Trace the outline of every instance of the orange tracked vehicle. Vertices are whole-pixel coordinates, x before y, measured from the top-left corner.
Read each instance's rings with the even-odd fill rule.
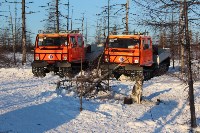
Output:
[[[80,65],[81,62],[84,63],[86,62],[84,43],[82,34],[76,33],[41,33],[36,36],[36,37],[34,53],[34,60],[32,63],[32,71],[35,76],[45,76],[47,72],[53,71],[57,74],[58,74],[62,77],[67,75],[72,72],[73,68]]]
[[[160,49],[156,46],[152,44],[152,40],[150,36],[142,35],[109,35],[107,39],[104,51],[104,62],[102,66],[101,64],[102,71],[108,70],[113,70],[118,64],[122,63],[122,64],[118,69],[113,71],[113,75],[117,78],[122,74],[133,77],[133,78],[138,75],[140,75],[144,76],[144,79],[150,79],[151,77],[165,73],[168,69],[170,65],[170,57],[169,50],[167,49]]]

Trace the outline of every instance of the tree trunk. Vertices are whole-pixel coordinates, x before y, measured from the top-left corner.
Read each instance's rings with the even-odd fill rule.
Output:
[[[185,66],[184,55],[185,49],[184,45],[183,41],[184,43],[184,34],[183,36],[184,28],[184,15],[183,4],[184,3],[180,2],[180,11],[179,26],[179,43],[181,50],[181,54],[180,52],[181,56],[180,54],[181,60],[181,72],[183,75]]]
[[[173,9],[172,12],[172,18],[171,31],[171,38],[170,36],[171,40],[170,42],[171,44],[171,52],[173,65],[173,70],[175,68],[174,65],[175,67],[174,61],[175,63],[174,58],[174,48],[175,50],[174,45],[174,28],[173,15]]]
[[[25,17],[25,0],[22,0],[22,64],[23,66],[26,62],[26,32]]]
[[[185,31],[186,47],[187,51],[188,63],[188,77],[189,93],[189,102],[190,106],[191,120],[191,126],[192,128],[196,128],[197,127],[196,120],[195,110],[194,99],[194,94],[193,81],[192,74],[191,59],[191,55],[190,51],[191,53],[190,46],[190,39],[188,27],[188,6],[186,0],[184,0],[184,6],[185,12],[184,10],[185,18]]]
[[[56,0],[56,32],[59,33],[59,9],[58,11],[59,0]]]
[[[127,0],[126,5],[126,31],[125,32],[127,36],[129,34],[128,23],[129,15],[128,17],[129,13],[129,0]]]

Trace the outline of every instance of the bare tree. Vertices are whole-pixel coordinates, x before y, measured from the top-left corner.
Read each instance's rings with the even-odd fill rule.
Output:
[[[200,3],[198,0],[188,1],[184,0],[184,2],[179,0],[160,0],[162,1],[154,0],[147,0],[141,1],[137,0],[133,0],[136,4],[144,8],[146,13],[146,17],[142,17],[145,19],[141,19],[140,23],[150,26],[161,28],[165,27],[166,35],[167,37],[170,32],[166,32],[170,29],[172,31],[175,29],[172,29],[171,25],[175,23],[168,23],[166,17],[170,16],[169,15],[169,11],[165,9],[168,9],[166,8],[177,7],[173,10],[178,13],[176,14],[174,19],[178,20],[179,24],[179,32],[176,34],[180,37],[178,37],[179,43],[181,47],[181,72],[186,72],[188,87],[189,85],[189,90],[188,95],[189,93],[189,99],[191,118],[191,127],[193,128],[197,127],[196,122],[195,110],[194,101],[194,95],[193,80],[192,65],[191,60],[192,62],[191,51],[191,46],[192,48],[191,41],[192,37],[191,36],[192,30],[196,30],[191,27],[190,26],[191,30],[189,30],[189,24],[195,23],[197,25],[199,24],[194,22],[200,19],[196,19],[196,16],[200,16],[199,12],[197,5],[199,5]],[[188,10],[193,11],[189,14],[193,17],[189,19],[188,18]],[[172,38],[172,34],[171,37],[171,45],[173,40],[177,40],[177,38]],[[161,34],[161,40],[160,40],[163,44],[163,34]],[[183,61],[186,59],[183,57],[187,57],[187,62]],[[185,64],[187,64],[187,68],[186,70]],[[171,33],[175,34],[173,33],[175,32],[171,32]]]
[[[52,32],[58,32],[63,29],[67,29],[68,25],[69,25],[68,19],[69,21],[69,17],[67,14],[67,16],[62,14],[60,10],[61,7],[62,9],[62,5],[69,5],[69,1],[68,4],[62,4],[60,1],[62,0],[51,0],[51,2],[49,2],[48,1],[47,6],[42,6],[40,7],[44,7],[48,8],[46,9],[48,14],[46,15],[47,17],[47,19],[43,20],[41,20],[46,22],[44,31],[45,30]],[[62,20],[64,19],[67,19],[67,24],[63,24]],[[66,28],[64,28],[65,26]],[[69,6],[68,7],[69,9]]]
[[[8,5],[9,8],[8,11],[4,11],[9,13],[5,13],[5,15],[9,15],[5,17],[10,19],[8,20],[10,21],[6,21],[6,24],[9,26],[5,28],[3,28],[4,34],[0,35],[4,37],[4,39],[2,40],[6,47],[5,48],[5,49],[13,52],[13,61],[16,66],[16,64],[17,62],[15,54],[17,52],[21,52],[22,50],[22,64],[24,65],[26,62],[26,52],[27,54],[26,46],[27,42],[29,44],[31,44],[31,39],[26,39],[27,28],[26,27],[26,21],[25,23],[26,18],[25,17],[26,13],[25,9],[26,5],[25,0],[20,1],[22,2],[18,2],[15,0],[9,0],[4,2],[4,5]],[[17,17],[17,4],[19,4],[23,7],[19,9],[22,10],[21,18],[19,20]],[[10,10],[10,8],[13,4],[14,6],[14,11],[15,9],[14,16]],[[27,13],[30,14],[34,12],[32,12]],[[22,25],[19,24],[22,23]],[[27,2],[30,3],[32,2]]]
[[[192,69],[191,59],[190,40],[190,36],[188,26],[188,2],[187,4],[186,0],[184,0],[184,9],[185,25],[185,34],[186,48],[187,52],[188,64],[187,63],[188,67],[188,77],[189,93],[188,91],[189,95],[190,110],[191,116],[191,126],[192,128],[196,128],[197,127],[196,120],[195,110],[194,99],[194,91],[193,84]]]
[[[23,66],[26,62],[26,29],[25,14],[25,0],[22,0],[22,64]]]

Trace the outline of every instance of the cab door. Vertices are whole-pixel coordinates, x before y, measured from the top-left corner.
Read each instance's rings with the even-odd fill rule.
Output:
[[[80,62],[82,57],[82,62],[85,58],[85,52],[84,54],[85,50],[84,52],[84,46],[83,39],[82,35],[78,35],[80,36],[77,36],[77,43],[78,47],[77,50],[78,48],[78,53],[80,53],[76,56],[79,56],[76,58],[79,58]]]
[[[152,43],[151,38],[142,38],[141,44],[142,42],[141,49],[141,56],[142,60],[141,58],[141,64],[145,66],[151,66],[153,63],[153,58],[152,47]]]
[[[78,52],[77,40],[77,36],[73,35],[70,35],[69,40],[70,46],[71,48],[70,52],[71,50],[69,57],[70,55],[70,60],[71,58],[70,62],[76,62],[78,59],[78,54],[79,50]]]

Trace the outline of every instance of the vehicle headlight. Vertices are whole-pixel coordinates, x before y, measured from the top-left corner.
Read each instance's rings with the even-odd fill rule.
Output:
[[[138,60],[134,60],[134,63],[139,63],[139,61]]]
[[[108,57],[105,57],[105,62],[109,62],[109,61]]]
[[[62,60],[67,60],[67,54],[63,54],[62,56]]]
[[[39,60],[39,55],[36,55],[35,58],[35,60]]]
[[[139,63],[139,58],[137,57],[134,58],[134,63]]]
[[[64,55],[63,60],[67,60],[67,56],[65,56]]]

